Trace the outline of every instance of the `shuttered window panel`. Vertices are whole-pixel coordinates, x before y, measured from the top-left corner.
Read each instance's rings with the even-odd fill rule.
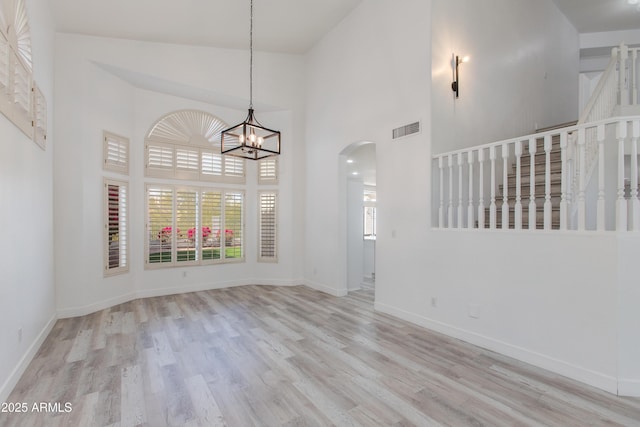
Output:
[[[129,170],[129,140],[126,138],[104,130],[103,135],[103,166],[104,170],[116,172],[124,174],[128,174]]]
[[[231,192],[227,191],[225,194],[224,217],[224,232],[221,232],[221,239],[224,243],[225,249],[223,253],[223,259],[228,260],[243,260],[244,256],[243,240],[244,226],[244,192]]]
[[[129,268],[128,221],[128,184],[124,182],[109,180],[104,180],[104,199],[105,213],[104,236],[104,250],[105,254],[104,271],[105,276],[113,275],[128,272]]]
[[[244,183],[245,177],[245,160],[240,158],[228,156],[224,156],[224,182],[240,182]]]
[[[278,184],[278,163],[277,159],[273,158],[268,158],[262,160],[258,162],[258,184]]]
[[[201,153],[201,178],[204,180],[213,180],[220,179],[223,174],[223,164],[222,155],[209,151],[203,150]]]
[[[199,259],[199,235],[198,231],[199,227],[199,211],[198,204],[199,195],[197,191],[185,189],[176,190],[176,210],[175,212],[176,224],[177,252],[176,261],[182,265],[186,264],[193,263]]]
[[[221,237],[223,208],[222,203],[222,191],[206,190],[201,193],[201,198],[202,202],[201,207],[202,216],[201,217],[203,242],[202,247],[202,260],[204,263],[209,262],[221,261]]]
[[[10,87],[12,94],[11,98],[13,102],[12,120],[31,140],[33,137],[32,115],[31,100],[32,99],[31,92],[32,83],[31,80],[31,72],[18,57],[14,52],[11,53],[12,79],[12,83]]]
[[[11,74],[9,68],[9,56],[10,50],[8,42],[6,38],[3,34],[0,34],[0,106],[9,104],[8,88]]]
[[[277,192],[259,192],[259,249],[258,261],[263,262],[277,262]]]
[[[34,141],[42,148],[45,148],[47,133],[47,106],[45,97],[37,85],[34,84],[32,90],[33,98],[32,102],[33,110]]]
[[[174,178],[174,148],[172,144],[152,143],[148,143],[146,150],[146,175],[153,177],[161,177]]]
[[[147,186],[147,243],[146,264],[159,264],[172,263],[174,259],[174,247],[176,238],[175,234],[174,213],[174,191],[172,187],[156,186]]]
[[[146,224],[147,240],[145,247],[146,268],[170,267],[244,261],[244,191],[228,190],[148,184],[147,189],[147,220]]]

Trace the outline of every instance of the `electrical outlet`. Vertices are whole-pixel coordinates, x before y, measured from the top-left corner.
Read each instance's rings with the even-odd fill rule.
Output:
[[[18,341],[19,343],[22,342],[23,329],[21,328],[19,328],[18,331]]]
[[[438,300],[437,302],[437,297],[432,297],[431,300],[431,305],[433,308],[437,308]]]

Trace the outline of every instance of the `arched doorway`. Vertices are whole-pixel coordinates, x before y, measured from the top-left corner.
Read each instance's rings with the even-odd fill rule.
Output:
[[[341,170],[341,185],[345,189],[339,193],[343,195],[342,206],[346,245],[345,269],[346,279],[346,287],[348,292],[359,290],[375,291],[375,254],[376,232],[376,145],[372,142],[364,141],[351,144],[340,153]]]

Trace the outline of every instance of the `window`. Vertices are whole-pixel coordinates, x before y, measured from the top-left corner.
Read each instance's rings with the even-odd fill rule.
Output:
[[[364,239],[369,239],[373,240],[376,239],[377,230],[376,229],[376,189],[365,189],[364,192],[363,204],[364,224]]]
[[[105,221],[104,228],[105,260],[104,265],[105,271],[105,275],[110,275],[127,272],[129,268],[128,253],[128,183],[104,179],[104,189]]]
[[[276,158],[268,158],[262,160],[258,162],[258,184],[278,184],[278,162]]]
[[[199,265],[217,262],[244,261],[244,192],[230,189],[225,190],[149,184],[147,188],[147,222],[146,266],[151,267],[166,266]]]
[[[31,44],[30,29],[24,0],[7,0],[0,4],[0,112],[3,114],[30,138],[34,140],[41,148],[45,148],[46,132],[46,100],[33,81]]]
[[[129,164],[129,141],[127,138],[105,131],[103,133],[103,148],[104,170],[128,174]]]
[[[277,261],[277,193],[264,191],[259,193],[259,249],[258,260],[263,262],[266,261]]]
[[[224,157],[220,154],[220,132],[227,127],[225,123],[209,113],[195,110],[182,110],[167,115],[160,119],[152,128],[145,139],[146,157],[145,176],[150,177],[197,181],[206,181],[230,183],[245,183],[245,163],[244,159]]]

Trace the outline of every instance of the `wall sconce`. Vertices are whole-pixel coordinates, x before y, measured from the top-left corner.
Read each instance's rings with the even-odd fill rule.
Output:
[[[454,80],[451,85],[452,90],[455,92],[456,98],[460,97],[459,96],[459,72],[458,68],[461,63],[468,62],[470,57],[466,56],[460,59],[456,54],[455,59],[455,67]]]

